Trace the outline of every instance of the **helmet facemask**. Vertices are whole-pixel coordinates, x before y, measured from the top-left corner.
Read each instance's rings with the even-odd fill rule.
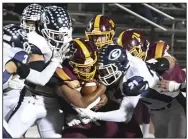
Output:
[[[94,78],[96,71],[96,65],[95,65],[97,61],[97,55],[95,51],[95,59],[94,59],[90,57],[86,58],[85,62],[83,63],[85,64],[81,64],[75,61],[71,61],[71,59],[69,63],[70,63],[70,64],[73,68],[74,73],[77,74],[78,78],[79,76],[79,79],[86,81],[92,80]],[[90,68],[90,71],[88,72],[81,70],[79,70],[84,68]]]
[[[31,20],[22,20],[21,27],[23,27],[27,32],[28,33],[29,33],[36,30],[36,22]]]
[[[98,67],[99,75],[98,77],[103,84],[107,86],[111,85],[117,81],[119,80],[123,73],[122,71],[118,70],[118,67],[114,64],[107,64],[109,65],[100,66]]]
[[[147,50],[144,49],[144,47],[143,43],[137,40],[133,39],[130,43],[131,44],[128,44],[129,49],[128,50],[132,55],[137,57],[145,61],[145,60],[147,56]]]
[[[63,47],[69,42],[72,40],[72,27],[71,29],[65,28],[60,28],[59,31],[54,30],[46,28],[45,28],[41,30],[41,33],[44,34],[42,35],[46,37],[49,44],[52,50],[54,50],[54,49],[58,51]]]
[[[129,51],[132,55],[137,57],[145,61],[147,54],[146,56],[146,52],[143,51],[142,48],[138,47],[134,47],[130,50]]]
[[[86,40],[89,40],[94,42],[97,47],[101,47],[107,44],[112,44],[113,42],[113,38],[115,33],[114,30],[104,32],[98,31],[93,30],[92,32],[85,32],[86,38]],[[99,41],[97,41],[99,37],[105,37],[105,40],[101,39],[102,41],[97,42]]]
[[[24,10],[22,14],[21,20],[21,24],[20,26],[24,28],[25,30],[26,28],[27,33],[34,31],[38,29],[38,25],[42,11],[43,11],[43,7],[37,4],[32,4],[28,6],[27,6]]]

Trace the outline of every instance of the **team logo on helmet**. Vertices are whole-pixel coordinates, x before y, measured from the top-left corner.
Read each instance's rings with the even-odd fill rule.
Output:
[[[115,60],[119,58],[121,54],[121,50],[119,49],[115,49],[111,51],[108,58],[110,60]]]

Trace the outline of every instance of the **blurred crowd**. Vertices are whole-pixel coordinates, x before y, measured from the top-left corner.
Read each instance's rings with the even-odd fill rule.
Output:
[[[25,7],[26,7],[31,4],[33,3],[15,3],[17,4],[11,3],[4,3],[3,6],[3,20],[6,21],[10,21],[8,20],[15,21],[20,21],[20,16],[22,13]],[[65,8],[63,9],[67,9],[68,4],[66,3],[58,3],[59,6]],[[46,3],[44,4],[40,4],[45,7],[45,6],[49,6],[53,4],[50,3]]]
[[[17,4],[11,3],[6,3],[4,4],[3,5],[3,20],[6,21],[20,21],[20,16],[24,8],[30,4],[32,3],[15,3]],[[130,4],[131,6],[131,10],[132,10],[137,13],[143,16],[151,21],[152,21],[160,25],[163,25],[164,21],[164,16],[161,15],[147,7],[142,5],[143,4],[133,3],[135,4]],[[153,3],[150,5],[156,8],[163,7],[179,8],[183,8],[184,9],[186,8],[186,4],[184,3]],[[183,20],[176,23],[176,28],[179,29],[185,29],[186,27],[186,22],[187,21]],[[68,5],[67,3],[58,3],[59,6],[65,8],[63,9],[67,9]],[[41,5],[45,6],[49,6],[52,4],[50,3],[46,3]]]

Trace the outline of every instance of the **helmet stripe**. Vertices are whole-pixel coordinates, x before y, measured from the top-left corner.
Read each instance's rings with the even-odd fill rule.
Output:
[[[94,30],[95,30],[99,31],[100,29],[99,30],[100,20],[102,15],[97,15],[95,19],[94,26]]]
[[[162,57],[163,53],[164,44],[166,43],[162,42],[158,42],[156,45],[155,54],[155,58],[158,58]]]
[[[117,41],[118,45],[122,46],[123,48],[123,42],[122,38],[125,31],[123,31],[119,36]]]
[[[74,39],[74,40],[81,48],[85,57],[85,58],[89,58],[90,56],[90,54],[87,48],[84,44],[85,43],[83,43],[79,40],[78,39]]]

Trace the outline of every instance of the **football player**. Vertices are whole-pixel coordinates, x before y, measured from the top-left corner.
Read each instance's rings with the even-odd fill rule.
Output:
[[[9,103],[5,101],[12,96],[8,95],[7,97],[7,92],[11,92],[12,89],[12,93],[12,94],[17,95],[23,87],[22,85],[14,89],[11,88],[11,82],[15,76],[18,76],[22,78],[25,78],[30,68],[25,65],[26,64],[27,64],[29,58],[29,54],[31,49],[31,44],[28,42],[26,34],[23,29],[19,28],[21,27],[11,24],[3,27],[3,115],[4,119],[5,117],[10,110],[13,103],[17,105],[18,99],[11,100],[15,102],[8,102],[12,104],[7,104]],[[5,120],[3,120],[3,126],[4,124],[3,133],[3,137],[11,137],[12,134],[10,129],[8,129],[8,126]]]
[[[59,112],[59,105],[56,94],[54,88],[54,84],[56,87],[56,80],[52,76],[58,65],[56,65],[47,72],[45,76],[50,77],[50,80],[44,80],[42,81],[44,86],[37,85],[37,81],[41,80],[41,79],[35,76],[35,81],[31,82],[27,81],[23,92],[25,92],[25,96],[23,97],[23,101],[18,109],[8,122],[11,129],[15,129],[15,126],[20,125],[14,132],[14,137],[20,137],[34,124],[36,120],[39,127],[39,130],[41,137],[55,137],[60,138],[63,125],[62,113]],[[50,52],[52,51],[47,51],[51,49],[55,52],[61,48],[62,52],[61,51],[62,57],[65,52],[66,54],[67,47],[65,44],[67,40],[66,38],[68,31],[71,33],[72,25],[69,15],[63,8],[55,6],[51,6],[43,10],[40,17],[39,22],[40,29],[37,31],[38,28],[35,28],[35,31],[28,32],[29,41],[35,44],[35,49],[30,60],[29,67],[38,71],[42,71],[45,67],[51,65],[48,62],[51,57],[49,57],[48,53],[43,57],[43,52]],[[36,40],[40,38],[40,41],[36,41]],[[21,118],[20,115],[25,115]],[[59,20],[53,20],[57,18]],[[54,55],[58,54],[60,53],[56,53]],[[54,42],[51,44],[49,43]]]
[[[93,17],[88,24],[88,28],[87,26],[85,33],[86,39],[87,39],[94,42],[97,46],[99,50],[100,52],[100,50],[103,46],[108,45],[110,46],[114,44],[114,41],[113,41],[115,33],[116,26],[114,22],[109,16],[103,15],[97,15]],[[114,107],[114,105],[118,105],[113,101],[117,102],[119,102],[118,101],[115,96],[111,92],[117,91],[116,88],[113,88],[108,86],[108,88],[107,88],[109,93],[107,93],[110,101],[109,101],[110,106],[108,107]],[[135,129],[137,129],[136,126],[138,125],[134,125],[135,127]],[[126,131],[127,136],[128,135],[128,131]],[[136,130],[135,130],[136,132],[138,131]],[[133,133],[133,131],[130,132]],[[129,136],[132,137],[134,136]],[[139,104],[140,106],[140,103]],[[130,124],[131,126],[131,123]],[[139,134],[139,131],[138,132]]]
[[[96,75],[97,50],[97,49],[93,42],[89,41],[85,41],[81,39],[74,39],[70,46],[70,50],[67,54],[70,56],[68,60],[63,62],[62,69],[58,69],[56,72],[59,78],[63,81],[62,84],[59,88],[59,95],[63,97],[68,102],[72,105],[74,109],[83,108],[90,109],[97,104],[99,95],[101,100],[106,90],[105,86],[97,83],[97,89],[92,93],[84,95],[81,88],[81,92],[77,89],[73,89],[68,86],[67,83],[72,81],[79,80],[80,86],[84,88],[83,83],[91,82],[96,78],[95,73]],[[123,123],[108,122],[104,122],[98,121],[100,122],[91,121],[90,118],[84,118],[74,117],[73,120],[68,123],[68,126],[72,126],[64,129],[63,133],[63,137],[66,138],[90,137],[127,137],[126,131],[132,131],[133,128],[131,126],[127,126]],[[61,105],[67,109],[63,111],[66,113],[70,112],[70,108],[66,105]],[[80,129],[84,129],[84,131],[80,133]],[[104,130],[108,132],[100,132]],[[135,138],[135,134],[131,136]],[[72,117],[67,117],[70,118]]]
[[[29,43],[28,39],[27,34],[24,29],[18,26],[13,24],[10,24],[3,27],[3,59],[4,57],[3,64],[4,62],[3,71],[3,116],[6,121],[12,113],[15,107],[18,103],[20,92],[24,86],[24,79],[30,80],[33,81],[33,77],[34,75],[45,76],[44,72],[38,72],[29,68],[28,64],[30,53],[31,52],[34,45],[30,43]]]
[[[168,105],[160,107],[155,109],[151,109],[152,119],[153,125],[154,123],[155,133],[155,137],[185,137],[186,133],[185,128],[185,120],[186,122],[184,110],[181,105],[183,100],[184,101],[186,100],[180,98],[184,98],[180,92],[181,91],[173,90],[169,91],[163,89],[165,80],[168,80],[172,82],[175,81],[179,83],[181,83],[185,81],[185,71],[182,70],[179,65],[176,61],[176,59],[168,53],[169,46],[168,45],[165,41],[159,41],[151,43],[148,42],[144,37],[144,36],[143,32],[135,31],[137,30],[130,30],[132,29],[124,31],[118,36],[117,43],[121,46],[122,46],[132,54],[132,55],[142,59],[148,62],[150,67],[151,68],[155,70],[161,75],[163,79],[159,85],[158,93],[163,94],[172,98]],[[162,100],[162,97],[159,101],[160,104]],[[176,129],[178,124],[179,128],[179,130]],[[159,117],[163,116],[164,118],[162,119]],[[168,59],[169,63],[166,61]]]
[[[103,46],[107,44],[114,44],[113,39],[113,38],[115,34],[115,27],[116,29],[114,21],[108,16],[102,15],[97,15],[93,17],[89,22],[87,27],[85,31],[86,40],[89,40],[94,42],[99,49]]]
[[[98,84],[97,90],[96,90],[92,93],[87,95],[83,95],[79,92],[81,92],[81,88],[86,84],[84,83],[92,82],[96,82],[94,79],[96,71],[97,53],[97,49],[95,45],[95,44],[90,41],[86,41],[81,39],[74,39],[70,44],[70,50],[67,54],[69,57],[69,59],[65,60],[62,65],[63,68],[58,68],[56,71],[58,78],[61,80],[62,84],[60,84],[59,90],[58,92],[59,96],[63,97],[69,103],[75,107],[79,107],[84,108],[88,107],[92,103],[99,100],[98,97],[103,95],[104,94],[106,89],[104,85],[102,85]],[[71,82],[77,83],[77,87],[76,88],[72,88],[68,85],[72,83]]]

